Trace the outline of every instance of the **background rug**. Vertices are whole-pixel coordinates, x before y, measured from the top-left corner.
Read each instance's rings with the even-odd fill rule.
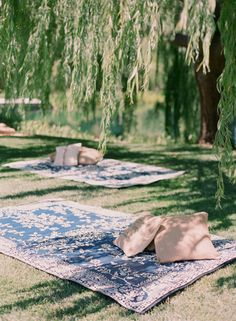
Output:
[[[53,177],[70,180],[82,182],[92,185],[97,185],[112,188],[119,188],[137,185],[146,185],[161,180],[170,179],[182,175],[185,171],[176,171],[166,168],[129,162],[125,162],[111,159],[105,159],[96,165],[83,165],[70,167],[68,166],[55,166],[47,159],[43,159],[39,160],[21,161],[3,165],[3,166],[28,171],[32,173],[36,173],[42,176],[49,177]]]
[[[28,264],[53,275],[79,283],[90,289],[101,292],[111,297],[125,307],[140,313],[143,313],[174,292],[185,287],[204,275],[210,273],[236,258],[236,241],[216,238],[213,242],[220,255],[218,260],[187,261],[179,263],[158,264],[154,253],[143,253],[132,258],[127,258],[120,249],[112,244],[115,237],[129,224],[137,218],[131,215],[83,205],[73,202],[58,200],[44,200],[46,201],[15,207],[0,208],[0,252],[18,259]]]

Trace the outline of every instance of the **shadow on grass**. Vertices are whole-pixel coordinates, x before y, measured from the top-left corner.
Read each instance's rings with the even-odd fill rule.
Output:
[[[23,160],[29,158],[38,158],[43,156],[47,156],[54,151],[56,146],[62,145],[71,144],[78,142],[78,139],[62,138],[58,137],[40,136],[33,136],[28,137],[8,137],[0,138],[0,144],[2,140],[8,142],[7,146],[5,145],[0,146],[0,153],[1,157],[0,160],[0,164],[4,164],[4,163],[16,160]],[[81,140],[82,144],[91,147],[95,147],[97,143],[85,140]],[[12,147],[16,145],[18,147]],[[29,146],[29,142],[31,143]]]
[[[236,264],[232,275],[231,276],[223,277],[219,278],[216,282],[216,285],[218,288],[223,287],[227,287],[225,288],[231,289],[236,288]]]
[[[90,295],[73,301],[72,305],[69,307],[59,308],[49,315],[50,321],[56,318],[61,321],[64,317],[69,316],[69,317],[76,316],[77,319],[81,318],[85,316],[89,317],[90,314],[95,314],[111,305],[111,304],[115,302],[111,299],[101,294],[95,293],[90,292]]]
[[[0,305],[0,315],[9,313],[13,310],[27,310],[37,305],[60,304],[65,299],[71,300],[70,307],[60,307],[46,316],[51,320],[57,318],[60,320],[65,316],[73,316],[80,317],[94,313],[96,313],[102,309],[112,304],[113,300],[110,299],[101,294],[92,292],[87,288],[71,282],[58,279],[47,282],[42,282],[24,290],[15,292],[18,295],[22,296],[23,293],[27,294],[27,298],[20,299],[10,304]],[[82,297],[78,297],[76,300],[70,299],[73,295],[81,295]]]
[[[1,200],[14,199],[20,199],[31,196],[42,196],[54,193],[69,191],[81,191],[88,196],[88,194],[91,195],[95,189],[98,190],[98,188],[102,189],[101,187],[87,186],[89,185],[82,186],[78,186],[62,185],[64,186],[60,186],[53,188],[37,189],[30,191],[20,192],[16,194],[6,195],[7,196],[0,197]]]
[[[2,164],[13,161],[18,160],[25,160],[29,158],[38,158],[47,156],[54,151],[56,146],[70,144],[78,142],[78,139],[61,138],[57,137],[39,136],[34,136],[32,137],[9,137],[7,140],[8,144],[0,146],[0,164]],[[106,158],[113,158],[143,163],[153,164],[157,165],[163,163],[167,165],[173,165],[175,169],[179,165],[175,161],[176,153],[172,157],[171,153],[175,152],[182,153],[184,148],[183,146],[181,150],[175,147],[171,149],[167,147],[167,149],[170,154],[169,156],[165,152],[161,152],[153,150],[143,151],[142,152],[136,151],[130,151],[126,146],[122,145],[109,145],[108,152],[106,155]],[[97,147],[97,142],[94,142],[86,140],[79,140],[84,146],[93,147]],[[190,151],[197,153],[203,149],[196,147],[190,147]],[[15,144],[10,144],[16,140],[17,147],[13,147]],[[30,142],[32,143],[30,145],[26,144]],[[185,151],[189,151],[187,147]],[[181,165],[181,170],[183,167]],[[1,144],[1,138],[0,141]]]
[[[156,215],[172,215],[186,213],[205,211],[209,214],[208,220],[214,224],[212,231],[224,230],[235,225],[231,216],[236,213],[236,202],[235,198],[236,190],[235,185],[231,185],[227,179],[225,179],[225,192],[226,198],[222,202],[222,208],[216,208],[216,202],[215,195],[216,191],[217,165],[215,161],[200,161],[196,158],[186,159],[182,158],[180,159],[167,159],[168,164],[174,162],[177,168],[185,169],[186,173],[182,176],[171,180],[160,181],[154,184],[145,187],[147,193],[138,195],[136,198],[131,198],[127,200],[118,202],[115,206],[127,206],[134,204],[158,202],[164,205],[153,208],[152,213]]]
[[[17,173],[16,175],[12,175],[0,176],[0,180],[7,179],[12,178],[10,179],[14,178],[18,178],[18,177]],[[1,170],[0,172],[1,174]]]

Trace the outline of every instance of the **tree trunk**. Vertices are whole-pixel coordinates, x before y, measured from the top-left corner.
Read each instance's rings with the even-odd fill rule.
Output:
[[[217,129],[217,125],[219,117],[217,108],[220,99],[220,95],[217,89],[217,82],[219,77],[223,71],[225,63],[225,60],[221,43],[220,34],[217,29],[211,42],[210,53],[210,60],[209,58],[210,71],[204,75],[203,68],[198,68],[200,63],[202,59],[202,54],[199,55],[199,58],[195,65],[195,74],[199,90],[200,96],[201,120],[201,129],[199,139],[199,143],[208,143],[212,144],[214,140]],[[219,7],[217,7],[216,15],[219,16]]]
[[[201,49],[197,62],[196,60],[195,66],[194,66],[196,79],[200,95],[201,124],[201,128],[198,143],[208,143],[212,144],[214,140],[217,129],[217,125],[219,117],[217,108],[220,99],[220,95],[217,89],[217,82],[219,77],[222,73],[224,68],[225,62],[225,58],[223,53],[223,49],[221,44],[220,33],[217,28],[212,40],[210,48],[210,57],[209,59],[210,71],[205,74],[203,72],[203,68],[199,67],[203,58],[203,54]],[[174,44],[178,46],[187,48],[188,44],[188,39],[187,35],[177,34],[173,42]],[[216,2],[215,19],[216,23],[219,18],[220,14],[220,6],[219,2]]]

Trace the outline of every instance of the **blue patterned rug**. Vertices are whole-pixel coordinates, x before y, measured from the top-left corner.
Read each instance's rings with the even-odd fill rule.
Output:
[[[150,184],[156,181],[170,179],[182,175],[185,171],[176,171],[166,168],[148,165],[129,162],[125,162],[112,159],[105,159],[96,165],[76,166],[68,167],[70,166],[55,166],[47,159],[43,159],[39,160],[21,161],[3,165],[3,166],[27,171],[47,177],[51,177],[82,182],[92,185],[103,186],[111,188],[119,188],[137,185],[143,185]]]
[[[219,260],[186,261],[181,263],[158,264],[154,253],[143,253],[132,258],[125,257],[120,249],[113,244],[114,237],[136,218],[131,215],[83,205],[74,202],[59,200],[44,200],[46,201],[15,207],[0,208],[0,252],[20,260],[32,266],[61,278],[76,282],[92,290],[101,292],[111,297],[125,307],[140,313],[143,313],[168,296],[192,283],[201,277],[216,270],[236,258],[236,241],[216,238],[212,240],[220,255]]]

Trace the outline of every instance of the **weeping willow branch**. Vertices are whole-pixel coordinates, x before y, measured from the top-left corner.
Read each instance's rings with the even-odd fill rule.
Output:
[[[97,77],[102,74],[100,93],[100,103],[103,108],[103,116],[101,130],[100,146],[104,151],[107,142],[112,116],[121,99],[122,87],[122,79],[121,75],[124,71],[127,82],[127,93],[132,103],[133,94],[146,89],[148,85],[152,52],[159,44],[161,35],[173,40],[178,31],[184,32],[188,39],[187,58],[188,62],[195,62],[203,51],[201,65],[206,73],[209,69],[209,51],[215,28],[214,12],[217,0],[145,0],[33,0],[1,0],[0,5],[0,43],[1,69],[4,73],[5,89],[7,97],[14,97],[22,95],[36,96],[42,100],[45,107],[49,102],[49,96],[51,89],[51,76],[56,64],[60,70],[58,74],[63,79],[64,87],[68,97],[68,110],[85,106],[97,92]],[[232,162],[230,147],[230,134],[229,127],[234,109],[235,85],[235,38],[235,1],[223,1],[220,23],[220,30],[225,48],[226,66],[220,85],[222,96],[220,107],[221,119],[216,144],[220,155],[220,164],[221,168],[229,166]],[[219,182],[219,189],[222,193],[222,173]]]
[[[223,44],[225,60],[225,68],[219,80],[219,89],[221,96],[219,107],[220,119],[218,123],[218,129],[215,141],[215,149],[219,159],[219,176],[217,182],[217,187],[218,185],[216,196],[219,205],[220,201],[224,194],[224,184],[223,175],[224,173],[228,175],[230,179],[235,180],[235,166],[233,158],[232,146],[231,142],[232,136],[232,125],[236,115],[236,103],[235,99],[236,95],[236,63],[235,65],[236,57],[236,40],[235,36],[236,30],[236,3],[233,1],[224,1],[224,4],[222,8],[219,23],[219,27],[221,34],[221,39]]]
[[[12,0],[2,2],[0,17],[1,21],[0,34],[5,39],[1,48],[4,58],[6,86],[8,95],[35,95],[43,100],[44,105],[48,104],[51,82],[52,69],[56,62],[63,69],[65,88],[68,94],[68,109],[73,109],[94,97],[96,90],[96,81],[99,71],[98,56],[101,56],[103,81],[100,93],[101,101],[104,110],[102,123],[101,146],[104,147],[113,111],[116,107],[122,80],[120,76],[121,71],[125,70],[127,77],[127,91],[132,102],[133,93],[147,88],[149,79],[149,73],[153,49],[158,45],[160,35],[174,34],[179,15],[182,10],[179,28],[185,30],[189,37],[188,54],[189,61],[195,59],[200,39],[203,44],[203,65],[207,70],[209,61],[208,52],[211,36],[214,31],[213,15],[214,7],[214,0],[186,0],[182,9],[180,1],[160,0],[120,0],[73,0],[69,2],[64,0],[38,0],[33,2],[29,0],[16,1]],[[21,38],[17,37],[20,28],[14,22],[15,17],[21,18],[21,25],[27,24],[31,26],[29,31],[25,33],[26,45],[22,46]],[[23,52],[23,61],[19,60],[19,51]],[[19,80],[14,76],[19,73]],[[28,15],[24,16],[22,8]]]
[[[216,0],[185,0],[183,10],[182,9],[180,20],[177,27],[180,31],[182,30],[188,33],[189,37],[186,56],[189,63],[193,62],[197,60],[199,56],[200,48],[199,44],[202,43],[203,59],[199,68],[202,66],[205,73],[209,70],[209,57],[210,47],[211,41],[215,31],[215,26],[214,15],[216,4]]]
[[[17,58],[19,54],[19,46],[17,42],[16,35],[15,31],[17,28],[15,21],[16,12],[13,3],[15,3],[11,0],[12,1],[1,3],[1,11],[4,15],[2,13],[0,20],[0,35],[1,33],[0,43],[2,62],[2,68],[4,75],[4,77],[7,81],[8,85],[5,92],[6,97],[16,97],[18,93],[18,82],[16,77],[18,70],[18,63]]]

